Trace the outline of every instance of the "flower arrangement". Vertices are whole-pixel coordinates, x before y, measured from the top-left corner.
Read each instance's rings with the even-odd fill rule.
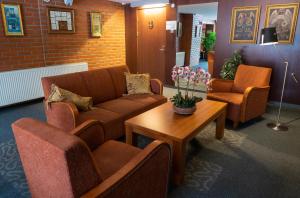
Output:
[[[180,108],[194,108],[196,103],[197,102],[202,100],[203,99],[195,96],[194,97],[195,88],[201,84],[204,84],[209,88],[210,81],[211,75],[203,69],[201,68],[197,68],[193,69],[189,66],[184,67],[174,66],[172,72],[172,79],[177,85],[177,94],[171,98],[171,102],[173,103],[175,107]],[[180,81],[183,80],[187,82],[186,87],[180,88]],[[182,91],[185,92],[183,96]]]

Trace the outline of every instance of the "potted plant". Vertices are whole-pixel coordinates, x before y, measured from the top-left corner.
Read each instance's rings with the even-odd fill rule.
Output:
[[[208,52],[213,50],[215,46],[216,40],[216,32],[211,32],[207,34],[203,39],[203,43],[205,54],[204,53],[204,57],[207,61],[207,56]]]
[[[241,50],[236,50],[231,57],[227,59],[222,67],[220,74],[220,75],[222,78],[223,79],[230,80],[234,80],[237,69],[238,66],[243,63],[242,59]]]
[[[172,79],[177,87],[177,94],[171,98],[171,103],[172,101],[173,105],[174,112],[179,114],[188,115],[193,114],[196,109],[196,103],[202,100],[203,99],[195,96],[194,95],[194,94],[196,86],[198,86],[202,83],[203,83],[208,86],[210,81],[211,75],[203,69],[201,68],[197,68],[193,69],[189,66],[184,67],[174,66],[172,72]],[[180,88],[180,80],[184,80],[188,83],[186,83],[186,87]],[[183,90],[184,94],[182,92]]]

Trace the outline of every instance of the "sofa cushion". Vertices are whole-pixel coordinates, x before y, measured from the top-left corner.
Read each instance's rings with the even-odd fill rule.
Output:
[[[116,94],[116,98],[118,98],[127,93],[126,80],[124,73],[129,71],[127,67],[128,66],[121,66],[117,67],[112,67],[107,69],[111,76],[114,84]]]
[[[134,94],[138,94],[153,93],[151,92],[150,81],[150,75],[148,74],[135,74],[125,73],[127,88],[127,92],[129,95]]]
[[[82,96],[88,97],[89,95],[89,93],[86,87],[85,80],[82,78],[81,73],[74,73],[70,74],[61,75],[57,76],[47,77],[42,78],[42,82],[44,93],[46,100],[49,96],[51,91],[51,85],[54,84],[63,89],[65,89]]]
[[[115,89],[110,73],[105,69],[98,69],[92,71],[82,72],[81,74],[84,81],[89,94],[93,99],[94,104],[96,104],[109,100],[116,98]]]
[[[72,103],[75,104],[78,109],[82,111],[86,111],[91,110],[93,105],[93,101],[91,97],[83,97],[67,90],[62,89],[57,86],[53,84],[52,83],[51,89],[51,93],[47,99],[46,101],[46,105],[50,105],[50,103],[55,102],[67,101]]]
[[[167,102],[167,98],[163,96],[159,95],[142,94],[139,94],[135,95],[131,95],[120,97],[123,99],[129,100],[144,104],[153,106],[157,106],[166,102]]]
[[[142,150],[140,150],[140,149],[126,144],[121,142],[111,140],[106,142],[97,149],[93,151],[93,155],[97,166],[100,172],[101,178],[104,180],[112,175],[117,171],[120,169]]]
[[[113,100],[112,100],[96,105],[96,107],[104,109],[120,114],[123,118],[125,120],[138,114],[143,112],[148,109],[146,104],[140,103],[133,101],[120,98],[117,99]]]
[[[78,125],[88,120],[94,119],[100,121],[104,128],[105,132],[105,140],[112,139],[116,139],[124,135],[123,119],[120,114],[104,109],[98,108],[94,108],[93,110],[86,112],[82,112],[78,115],[77,124]]]

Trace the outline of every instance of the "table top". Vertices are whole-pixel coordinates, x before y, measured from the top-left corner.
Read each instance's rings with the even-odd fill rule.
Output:
[[[206,99],[202,101],[197,103],[197,110],[191,115],[179,115],[173,112],[173,104],[170,102],[168,102],[155,108],[145,112],[141,114],[126,121],[124,125],[130,126],[134,128],[134,130],[138,130],[150,132],[157,135],[178,141],[182,141],[194,137],[194,133],[203,128],[212,121],[218,118],[226,109],[227,104],[222,102],[214,101]]]

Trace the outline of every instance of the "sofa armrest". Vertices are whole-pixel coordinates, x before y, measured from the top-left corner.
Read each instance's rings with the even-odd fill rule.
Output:
[[[216,79],[212,79],[210,83],[211,89],[208,91],[212,93],[215,92],[231,92],[233,85],[233,81],[231,80]]]
[[[86,142],[90,149],[92,151],[102,144],[104,143],[104,131],[103,127],[99,121],[95,120],[90,120],[86,121],[71,131],[71,134],[75,135],[82,139],[82,140]]]
[[[54,102],[50,104],[46,104],[46,102],[44,102],[45,106],[45,110],[47,119],[47,122],[52,125],[65,131],[70,131],[76,127],[76,120],[79,114],[77,107],[72,103],[68,102]]]
[[[242,107],[241,112],[241,121],[243,122],[263,114],[265,112],[267,104],[270,87],[271,86],[266,86],[264,87],[249,87],[245,90],[244,94]]]
[[[129,197],[133,198],[146,197],[167,197],[168,185],[169,172],[171,160],[171,155],[170,146],[166,143],[156,140],[150,144],[142,151],[130,161],[122,168],[110,177],[84,195],[83,197],[87,198],[96,197]]]
[[[150,81],[151,91],[156,94],[162,95],[163,93],[163,86],[162,82],[158,79],[151,79]]]

